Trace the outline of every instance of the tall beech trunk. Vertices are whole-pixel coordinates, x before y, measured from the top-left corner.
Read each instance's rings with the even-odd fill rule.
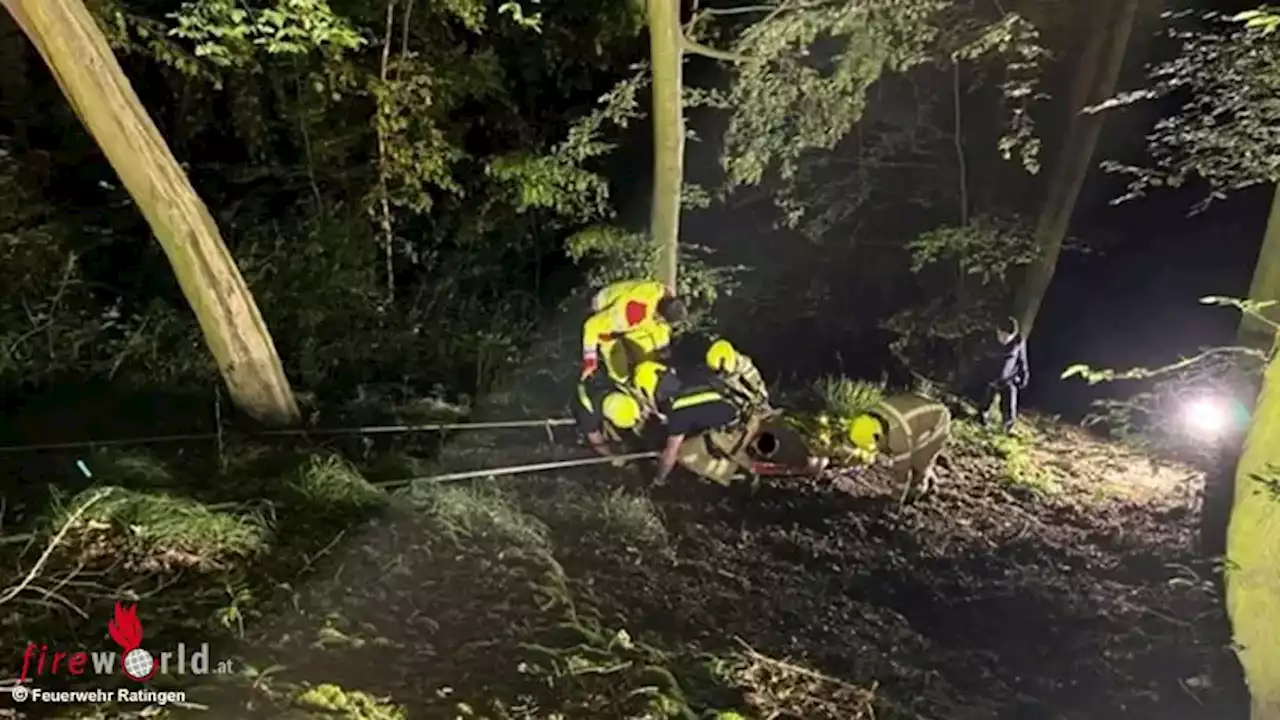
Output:
[[[1237,651],[1251,696],[1251,720],[1280,720],[1280,635],[1276,634],[1280,615],[1280,499],[1260,479],[1280,483],[1280,368],[1280,355],[1273,355],[1268,364],[1243,452],[1236,470],[1234,499],[1227,534],[1227,556],[1231,566],[1226,572],[1227,606]]]
[[[674,288],[677,280],[679,247],[678,241],[681,209],[685,135],[682,101],[683,34],[680,25],[680,3],[676,0],[647,0],[653,82],[652,88],[653,106],[652,118],[654,133],[654,171],[650,226],[650,236],[658,251],[657,279]]]
[[[1030,334],[1045,294],[1050,286],[1078,197],[1089,170],[1104,120],[1102,115],[1080,113],[1083,107],[1102,101],[1114,95],[1140,0],[1126,0],[1118,7],[1108,0],[1094,2],[1097,10],[1090,43],[1080,58],[1071,98],[1071,120],[1067,137],[1053,165],[1046,198],[1035,229],[1038,257],[1027,269],[1015,303],[1015,311],[1025,336]]]
[[[253,418],[272,425],[288,425],[301,419],[298,407],[268,329],[211,216],[142,105],[94,19],[81,0],[1,0],[50,68],[68,101],[105,154],[147,220],[165,252],[236,405]]]
[[[1280,183],[1278,183],[1273,198],[1263,241],[1247,298],[1257,301],[1277,301],[1277,305],[1263,310],[1262,314],[1272,322],[1280,323]],[[1266,350],[1270,347],[1274,334],[1273,328],[1254,316],[1246,314],[1242,318],[1238,332],[1238,342],[1242,345]]]
[[[1227,557],[1231,564],[1226,573],[1227,605],[1238,655],[1251,693],[1251,720],[1280,720],[1280,595],[1280,498],[1274,493],[1280,483],[1280,355],[1275,352],[1278,339],[1275,327],[1247,315],[1240,328],[1241,339],[1252,346],[1272,349],[1235,476],[1234,498],[1227,533]],[[1253,300],[1280,299],[1280,189],[1273,201],[1262,248],[1259,254],[1250,295]]]

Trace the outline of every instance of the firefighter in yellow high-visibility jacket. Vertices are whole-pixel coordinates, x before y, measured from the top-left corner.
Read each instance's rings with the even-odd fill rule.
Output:
[[[767,407],[769,403],[769,393],[761,375],[751,358],[741,352],[725,339],[718,339],[711,344],[706,354],[706,364],[725,385],[728,390],[748,408],[758,408]]]
[[[667,435],[659,461],[656,482],[663,483],[678,463],[706,478],[725,483],[738,465],[730,452],[721,451],[722,458],[712,456],[705,444],[711,435],[723,430],[738,438],[742,433],[728,430],[740,424],[743,418],[742,408],[714,386],[695,376],[683,381],[670,368],[655,361],[646,361],[639,364],[634,373],[634,387],[650,406],[656,410],[655,416],[664,424]]]
[[[944,404],[913,394],[900,394],[886,397],[851,422],[848,429],[848,438],[867,460],[885,465],[903,485],[903,501],[912,493],[924,494],[932,490],[935,479],[935,465],[950,439],[950,412]]]
[[[598,455],[615,458],[614,448],[622,448],[630,438],[638,437],[645,422],[651,413],[649,406],[642,403],[634,391],[620,384],[615,383],[599,374],[595,374],[578,382],[575,399],[571,406],[579,435]],[[615,459],[614,466],[622,466],[622,462]]]
[[[672,324],[683,321],[687,316],[686,308],[670,288],[657,281],[633,280],[613,283],[599,291],[591,301],[592,315],[583,323],[582,352],[582,376],[586,377],[595,372],[602,359],[609,376],[618,383],[628,381],[634,368],[643,360],[655,358],[659,352],[670,345],[673,331]]]

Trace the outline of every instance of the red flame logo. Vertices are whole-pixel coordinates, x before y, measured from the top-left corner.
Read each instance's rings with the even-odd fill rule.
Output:
[[[112,639],[127,653],[132,650],[140,647],[143,636],[142,626],[136,615],[136,604],[124,607],[117,601],[114,610],[114,618],[108,624],[109,633]]]
[[[147,680],[155,674],[157,665],[150,653],[140,647],[143,636],[142,626],[136,615],[136,604],[125,607],[117,602],[114,609],[114,618],[107,623],[110,636],[123,650],[120,659],[121,670],[128,677],[137,681]],[[131,672],[130,665],[135,666]],[[144,672],[142,666],[147,668]]]

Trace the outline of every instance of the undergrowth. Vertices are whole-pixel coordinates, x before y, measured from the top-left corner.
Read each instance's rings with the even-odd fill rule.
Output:
[[[469,720],[531,720],[549,717],[594,717],[744,720],[781,714],[836,720],[869,717],[873,695],[808,670],[755,653],[752,649],[708,655],[689,645],[666,646],[620,617],[600,614],[586,589],[556,558],[560,542],[593,542],[651,556],[672,556],[666,522],[651,499],[623,488],[598,493],[573,482],[553,482],[546,491],[520,497],[498,482],[418,486],[392,497],[365,479],[366,467],[329,452],[278,451],[258,445],[243,445],[218,458],[165,457],[145,452],[99,452],[88,455],[89,477],[78,487],[56,495],[23,536],[10,526],[5,537],[25,537],[18,552],[22,580],[0,594],[16,612],[0,625],[6,667],[21,667],[21,649],[34,638],[53,647],[102,647],[106,621],[116,600],[137,601],[150,645],[209,639],[221,660],[242,640],[252,649],[273,641],[255,634],[255,627],[298,602],[300,587],[322,582],[315,574],[343,539],[388,513],[411,514],[429,539],[422,550],[439,573],[466,572],[474,561],[495,577],[529,574],[534,610],[515,604],[473,608],[499,627],[523,628],[520,641],[500,651],[517,667],[513,677],[492,679],[486,690],[433,699],[435,706]],[[235,673],[194,689],[226,702],[270,707],[269,717],[325,717],[355,720],[402,720],[409,704],[364,687],[283,677],[282,669],[249,657],[234,656]],[[310,647],[337,656],[396,645],[328,612]],[[168,717],[174,708],[62,707],[63,717]],[[368,469],[404,464],[414,458],[383,456],[368,462]]]
[[[1039,434],[1033,425],[1017,424],[1011,434],[993,430],[971,420],[959,418],[952,421],[953,442],[963,452],[973,455],[990,457],[1000,463],[1002,479],[1014,486],[1023,487],[1039,494],[1050,495],[1060,492],[1061,487],[1050,470],[1042,465],[1035,457],[1034,450]]]
[[[819,403],[819,411],[830,416],[840,418],[851,418],[869,409],[882,399],[885,393],[885,385],[839,376],[825,376],[814,382],[811,391]]]
[[[884,384],[831,375],[817,379],[798,400],[799,408],[786,418],[805,438],[812,453],[832,458],[838,465],[858,462],[862,455],[852,444],[848,435],[849,427],[854,418],[868,411],[885,396],[886,389]]]
[[[62,528],[70,519],[71,515],[95,493],[105,492],[101,499],[81,514],[80,542],[97,530],[105,542],[117,544],[127,556],[150,557],[179,554],[187,556],[194,562],[220,562],[252,558],[268,551],[270,531],[266,517],[250,504],[236,505],[221,511],[194,500],[160,491],[139,491],[117,486],[101,486],[66,499],[57,499],[51,522],[51,527]]]

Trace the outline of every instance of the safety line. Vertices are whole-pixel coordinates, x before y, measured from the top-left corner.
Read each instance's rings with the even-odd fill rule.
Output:
[[[253,437],[270,437],[323,435],[327,436],[346,435],[403,434],[418,432],[435,432],[453,430],[507,429],[549,427],[573,425],[574,419],[554,419],[507,421],[438,423],[417,425],[364,426],[340,428],[323,428],[228,432],[222,433],[214,432],[86,441],[0,446],[0,453],[11,453],[112,446],[152,444],[211,440],[232,435],[241,435]]]
[[[491,469],[463,471],[431,476],[412,478],[375,483],[376,487],[391,488],[417,484],[435,484],[462,480],[528,473],[612,463],[620,461],[629,463],[635,460],[659,457],[659,452],[640,452],[623,455],[556,461],[524,465],[509,466]]]

